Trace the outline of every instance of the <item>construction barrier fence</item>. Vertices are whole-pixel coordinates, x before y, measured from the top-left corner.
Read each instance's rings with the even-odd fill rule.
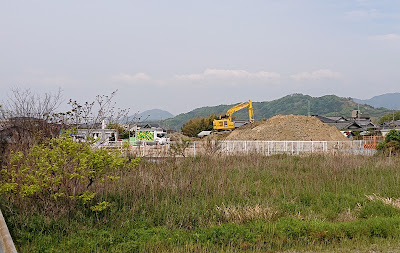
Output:
[[[164,145],[129,145],[129,149],[124,151],[136,156],[147,157],[194,156],[204,154],[241,155],[255,153],[264,155],[285,154],[298,155],[308,153],[329,153],[340,152],[349,154],[372,155],[376,153],[376,149],[367,148],[365,140],[360,140],[356,141],[200,141],[176,143],[172,143]],[[114,148],[123,149],[123,142],[111,142],[104,148]]]

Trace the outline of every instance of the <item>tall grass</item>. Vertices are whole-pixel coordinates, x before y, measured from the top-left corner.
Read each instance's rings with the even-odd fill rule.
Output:
[[[5,199],[1,199],[1,205],[16,243],[21,251],[99,251],[112,250],[116,252],[174,250],[178,251],[251,250],[278,250],[312,246],[317,249],[357,243],[368,247],[383,238],[395,243],[399,241],[400,227],[400,209],[394,205],[381,200],[389,198],[395,200],[400,198],[400,159],[396,157],[389,158],[378,156],[371,157],[342,155],[272,156],[249,155],[245,156],[206,156],[178,159],[144,160],[132,171],[120,170],[121,179],[97,189],[99,201],[112,202],[112,207],[101,212],[94,212],[82,205],[62,216],[50,216],[40,212],[36,213],[21,212]]]

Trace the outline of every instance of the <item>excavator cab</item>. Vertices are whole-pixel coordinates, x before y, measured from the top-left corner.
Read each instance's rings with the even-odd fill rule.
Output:
[[[213,129],[217,131],[232,130],[239,126],[238,125],[236,126],[234,121],[232,119],[232,114],[237,111],[245,108],[248,107],[249,115],[249,119],[250,123],[254,123],[254,117],[252,104],[251,100],[247,101],[249,102],[241,103],[229,109],[225,115],[220,115],[217,119],[213,121]],[[239,125],[241,125],[246,124],[242,122],[240,123],[243,123]]]

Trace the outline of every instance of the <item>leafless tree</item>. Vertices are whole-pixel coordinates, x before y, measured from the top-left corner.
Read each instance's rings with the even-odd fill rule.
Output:
[[[47,93],[40,95],[28,89],[20,89],[16,88],[11,90],[7,100],[3,102],[0,108],[0,159],[3,161],[9,150],[20,151],[29,148],[32,144],[41,143],[47,138],[52,137],[58,134],[60,126],[54,122],[57,108],[61,104],[62,100],[61,89],[54,93]]]
[[[64,113],[60,113],[57,115],[58,119],[63,121],[67,125],[72,126],[77,128],[82,127],[86,128],[91,129],[99,128],[103,122],[109,124],[113,123],[118,122],[125,117],[129,113],[129,108],[125,109],[117,108],[116,104],[113,100],[116,94],[117,90],[108,95],[100,95],[96,96],[95,100],[91,102],[87,102],[81,103],[75,100],[70,99],[68,103],[71,107],[71,110]]]
[[[12,89],[7,101],[4,102],[2,107],[0,116],[4,119],[21,118],[32,118],[47,121],[51,120],[58,107],[59,107],[62,101],[62,93],[60,89],[54,93],[45,93],[41,95],[33,92],[29,89],[21,89],[15,88]]]

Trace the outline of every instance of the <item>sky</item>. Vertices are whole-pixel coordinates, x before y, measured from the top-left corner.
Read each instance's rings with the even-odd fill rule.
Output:
[[[184,0],[155,1],[115,0],[56,1],[52,0],[0,0],[0,101],[6,100],[12,88],[29,89],[38,93],[55,92],[61,88],[64,100],[92,101],[96,95],[106,95],[118,89],[115,100],[120,108],[129,108],[132,113],[157,108],[176,114],[187,112],[197,107],[238,103],[251,99],[255,101],[269,101],[289,94],[300,93],[316,96],[334,94],[339,96],[366,99],[385,93],[400,92],[400,0],[204,0],[200,1]],[[65,101],[60,110],[68,109]]]

